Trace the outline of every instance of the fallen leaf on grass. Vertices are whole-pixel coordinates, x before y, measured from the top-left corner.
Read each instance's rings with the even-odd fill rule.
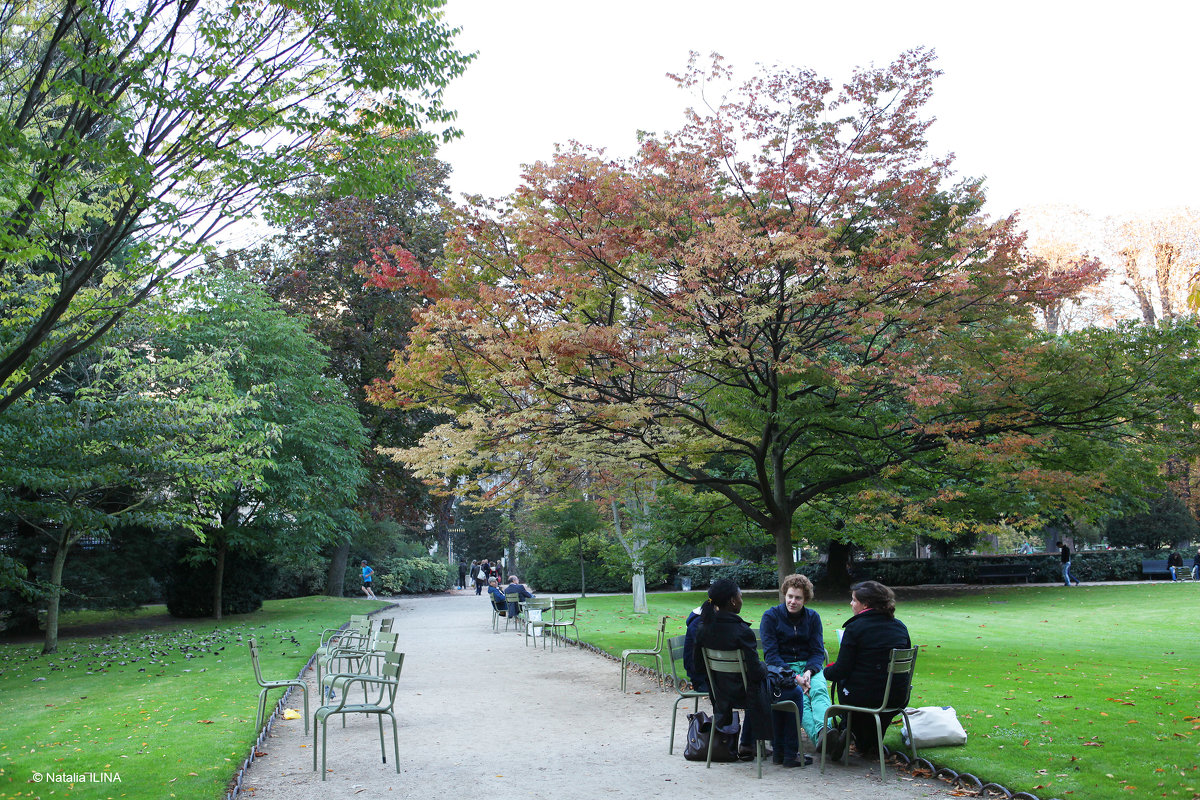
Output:
[[[213,720],[199,720],[198,722],[201,724],[213,724]]]

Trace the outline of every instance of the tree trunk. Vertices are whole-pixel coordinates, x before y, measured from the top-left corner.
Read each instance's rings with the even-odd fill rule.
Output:
[[[218,620],[222,620],[222,597],[223,575],[227,550],[227,544],[222,536],[217,548],[212,595],[213,609],[213,617]]]
[[[775,542],[777,566],[777,572],[780,584],[789,575],[793,574],[795,567],[793,555],[793,547],[791,525],[791,519],[782,520],[773,520],[771,532]]]
[[[582,537],[578,536],[579,553],[579,557],[581,576],[581,597],[586,597],[586,581],[585,566],[582,549]]]
[[[326,588],[325,595],[333,597],[344,597],[344,582],[351,542],[346,540],[334,549],[327,572]]]
[[[632,577],[633,607],[634,613],[645,614],[649,613],[646,588],[644,569],[640,569],[635,571]]]
[[[832,595],[847,592],[852,584],[852,580],[849,570],[849,564],[854,548],[848,543],[831,538],[829,545],[826,576],[821,588],[828,594]]]
[[[44,642],[42,654],[51,654],[57,651],[62,579],[65,561],[71,542],[70,533],[65,532],[59,536],[52,564],[50,579],[51,588],[50,595],[48,600]]]

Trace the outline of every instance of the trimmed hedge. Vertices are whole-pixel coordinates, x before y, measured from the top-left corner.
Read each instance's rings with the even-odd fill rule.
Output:
[[[689,576],[692,580],[692,589],[707,588],[713,581],[721,579],[732,579],[742,590],[770,590],[779,588],[779,581],[776,566],[771,564],[706,565],[680,565],[677,569],[675,584],[676,588],[680,587],[679,578]],[[805,575],[815,582],[824,576],[825,566],[816,562],[797,564],[794,572]]]
[[[858,561],[853,564],[852,575],[856,581],[875,580],[890,586],[906,586],[929,584],[980,583],[977,572],[981,565],[1018,565],[1031,567],[1031,582],[1061,582],[1062,573],[1060,555],[1048,554],[992,556],[959,556],[948,558],[912,559],[879,559]],[[1141,559],[1163,557],[1150,552],[1135,550],[1089,551],[1074,554],[1072,562],[1072,574],[1082,581],[1110,581],[1139,580],[1141,576]]]
[[[576,593],[580,591],[580,568],[578,562],[556,562],[545,564],[530,563],[525,567],[523,581],[537,592],[564,593]],[[610,573],[604,569],[602,565],[585,562],[586,578],[586,591],[609,593],[629,592],[631,588],[631,581],[623,575]]]

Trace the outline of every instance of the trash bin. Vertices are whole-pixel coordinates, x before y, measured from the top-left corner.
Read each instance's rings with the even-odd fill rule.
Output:
[[[682,591],[692,591],[692,580],[690,576],[681,576],[680,581]]]

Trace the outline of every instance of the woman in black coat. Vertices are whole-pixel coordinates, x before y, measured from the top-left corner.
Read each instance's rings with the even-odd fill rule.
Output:
[[[906,626],[895,618],[895,593],[889,588],[874,581],[865,581],[852,587],[851,604],[854,616],[846,621],[836,662],[823,670],[828,682],[837,684],[835,703],[876,708],[882,701],[887,681],[891,650],[911,648],[910,638]],[[851,733],[864,756],[874,756],[877,745],[875,725],[869,714],[855,713],[851,719]],[[908,676],[897,677],[889,698],[889,707],[906,705],[909,689]],[[883,731],[894,719],[896,714],[879,714]]]
[[[701,668],[704,662],[700,648],[720,650],[739,650],[743,652],[750,690],[747,692],[739,675],[730,673],[714,673],[715,691],[710,689],[716,725],[723,727],[731,722],[733,708],[745,709],[747,722],[742,729],[740,752],[753,758],[754,739],[770,740],[772,736],[771,718],[766,686],[767,669],[758,657],[756,638],[748,623],[738,616],[743,605],[740,590],[734,581],[720,578],[710,586],[707,599],[701,607],[699,628],[696,637],[696,667]]]

